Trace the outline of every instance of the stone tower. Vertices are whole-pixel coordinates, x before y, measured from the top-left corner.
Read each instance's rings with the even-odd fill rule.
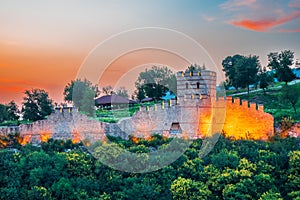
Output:
[[[216,73],[211,71],[205,70],[199,71],[187,71],[185,72],[181,71],[177,72],[177,98],[178,106],[181,111],[181,125],[188,133],[190,137],[194,137],[205,136],[210,130],[211,125],[212,121],[212,114],[213,104],[216,99]]]
[[[183,102],[196,103],[200,103],[202,99],[205,99],[210,98],[214,99],[216,95],[216,73],[211,71],[206,70],[203,70],[199,71],[191,71],[183,72],[181,71],[177,72],[177,92],[178,104],[182,105],[186,103]]]

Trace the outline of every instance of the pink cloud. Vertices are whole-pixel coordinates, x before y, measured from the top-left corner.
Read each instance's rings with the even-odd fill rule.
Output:
[[[277,19],[270,19],[272,18],[266,19],[253,20],[251,19],[246,19],[239,21],[232,21],[229,23],[235,26],[240,27],[251,30],[261,32],[267,31],[272,28],[283,24],[293,20],[299,17],[300,15],[300,11],[296,11],[298,12],[294,12],[289,15],[284,16]]]

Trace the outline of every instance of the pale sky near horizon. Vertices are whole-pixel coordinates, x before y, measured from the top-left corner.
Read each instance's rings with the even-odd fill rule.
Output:
[[[300,0],[231,0],[223,1],[219,0],[207,1],[188,0],[184,1],[174,0],[151,1],[141,0],[113,0],[109,1],[99,0],[47,0],[43,1],[33,0],[24,1],[18,0],[0,0],[0,103],[8,103],[11,99],[21,103],[24,90],[34,88],[42,88],[49,92],[51,98],[58,103],[63,100],[62,93],[66,84],[75,78],[77,73],[85,58],[93,48],[111,36],[132,29],[146,27],[158,27],[175,30],[183,33],[196,40],[209,54],[218,67],[226,56],[237,54],[248,55],[258,55],[264,67],[267,63],[267,53],[288,49],[295,52],[295,59],[300,58]],[[132,56],[118,62],[118,67],[143,64],[154,60],[143,59],[143,55]],[[163,57],[166,61],[168,56]],[[119,45],[115,45],[116,50]],[[170,65],[175,64],[170,61]]]

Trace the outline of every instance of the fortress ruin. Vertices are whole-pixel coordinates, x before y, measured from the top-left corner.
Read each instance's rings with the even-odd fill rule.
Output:
[[[68,108],[56,109],[47,119],[38,121],[31,124],[25,124],[15,127],[0,127],[0,134],[6,134],[18,131],[23,138],[22,143],[47,141],[49,138],[58,139],[72,139],[73,143],[82,140],[96,141],[104,139],[106,135],[119,136],[125,139],[130,135],[138,137],[147,137],[153,134],[161,134],[168,137],[186,137],[192,139],[208,137],[216,133],[222,133],[227,137],[235,139],[244,139],[265,140],[274,135],[274,120],[272,115],[264,112],[263,105],[259,105],[230,97],[219,96],[217,93],[216,82],[216,72],[205,70],[199,71],[181,71],[176,73],[177,83],[177,99],[166,102],[149,107],[141,107],[132,117],[122,119],[117,123],[107,123],[96,120],[79,113],[76,109]]]

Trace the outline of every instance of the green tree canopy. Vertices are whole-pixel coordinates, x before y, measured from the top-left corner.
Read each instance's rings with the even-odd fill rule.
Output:
[[[79,79],[75,79],[77,80],[73,80],[65,86],[64,93],[63,92],[65,101],[73,101],[75,107],[77,107],[80,111],[85,113],[89,115],[93,115],[94,111],[94,108],[95,104],[94,99],[99,93],[99,91],[97,85],[93,85],[91,82],[86,79],[83,80]]]
[[[129,97],[128,92],[125,87],[121,87],[117,89],[116,94],[116,95],[123,96],[123,97],[128,98]]]
[[[296,106],[298,101],[300,97],[300,87],[298,85],[294,85],[288,86],[290,85],[286,85],[281,88],[281,100],[284,102],[288,102],[293,108],[296,115],[297,111],[297,106]]]
[[[266,67],[264,67],[260,69],[259,72],[258,78],[259,82],[259,86],[262,90],[263,88],[264,94],[266,94],[266,90],[269,85],[269,84],[273,82],[273,76],[270,72],[269,74]]]
[[[11,120],[18,120],[19,118],[18,114],[19,114],[18,106],[17,105],[14,101],[10,101],[7,105],[8,119]]]
[[[202,68],[200,65],[196,64],[191,64],[186,70],[185,72],[192,71],[199,71],[207,69],[206,68],[204,64],[203,64]]]
[[[173,182],[171,186],[171,189],[173,196],[174,199],[189,199],[193,200],[200,199],[210,199],[211,193],[211,192],[206,185],[202,182],[193,181],[193,180],[188,178],[188,179],[180,177],[173,181]]]
[[[222,61],[223,71],[225,72],[226,80],[226,84],[230,86],[233,86],[237,91],[239,87],[245,88],[247,87],[249,93],[249,86],[252,84],[256,83],[258,80],[258,73],[260,66],[259,57],[254,55],[244,56],[237,54],[236,55],[227,57]]]
[[[248,96],[249,94],[249,86],[252,84],[256,83],[258,79],[258,72],[260,68],[260,66],[259,57],[250,55],[251,56],[244,56],[240,59],[237,62],[235,66],[236,75],[235,76],[240,87],[245,88],[247,87],[248,91]]]
[[[35,121],[43,119],[47,116],[50,115],[53,110],[52,100],[49,98],[48,94],[45,90],[41,89],[33,89],[31,90],[26,90],[23,104],[22,109],[23,114],[23,118],[27,120]]]
[[[0,199],[105,199],[160,199],[164,200],[177,199],[259,199],[263,200],[284,199],[299,199],[300,193],[300,172],[299,168],[300,162],[299,139],[290,137],[266,142],[264,141],[230,140],[221,136],[214,148],[207,157],[199,157],[199,153],[202,143],[201,139],[193,140],[185,153],[175,162],[156,171],[145,173],[131,173],[115,170],[104,164],[102,159],[95,159],[83,144],[72,144],[71,141],[55,140],[51,139],[40,146],[34,146],[30,144],[23,146],[17,146],[7,149],[0,149]],[[110,142],[97,143],[102,146],[98,152],[104,158],[111,158],[120,155],[121,150],[116,150],[105,152],[107,146],[121,147],[135,153],[149,152],[169,143],[170,139],[155,134],[151,140],[140,139],[139,141],[125,140],[111,136],[109,138]],[[127,164],[132,166],[132,159],[122,161],[116,160],[119,165]],[[17,140],[15,136],[7,137],[7,141]]]
[[[271,69],[275,70],[275,77],[280,81],[282,81],[286,83],[286,84],[296,78],[296,76],[293,72],[291,68],[291,67],[293,64],[294,56],[294,52],[293,52],[289,50],[284,50],[279,53],[277,52],[270,52],[272,53],[268,54],[268,59],[269,63],[268,65]]]
[[[102,91],[105,95],[109,95],[114,94],[114,91],[112,86],[110,85],[102,87]]]
[[[237,54],[233,56],[228,56],[222,61],[223,71],[225,72],[226,80],[226,84],[232,86],[238,90],[238,88],[240,85],[236,76],[237,73],[236,64],[239,60],[243,58],[243,56]]]
[[[4,121],[8,120],[8,117],[7,106],[3,104],[0,104],[0,123],[4,122]]]
[[[281,194],[279,192],[271,190],[268,191],[262,194],[260,198],[258,199],[261,200],[282,200]]]
[[[162,97],[169,91],[174,94],[176,93],[176,77],[174,73],[167,67],[162,67],[154,66],[150,69],[147,69],[143,72],[140,73],[138,78],[136,82],[135,83],[137,90],[136,95],[137,93],[137,98],[141,100],[142,98],[147,97],[153,98],[155,99],[159,99]]]
[[[0,104],[0,123],[1,123],[7,120],[11,120],[14,121],[19,119],[19,115],[18,117],[19,112],[17,104],[13,101],[9,102],[8,104],[4,105],[5,104]]]

